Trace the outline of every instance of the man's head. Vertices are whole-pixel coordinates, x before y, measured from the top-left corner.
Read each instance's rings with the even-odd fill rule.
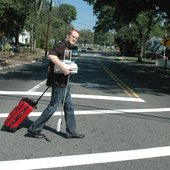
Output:
[[[75,30],[77,29],[73,29],[68,33],[67,38],[67,39],[71,45],[75,44],[76,43],[78,39],[80,34],[79,31]]]

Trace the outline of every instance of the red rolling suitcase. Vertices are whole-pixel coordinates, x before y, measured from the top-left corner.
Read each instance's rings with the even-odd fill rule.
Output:
[[[33,109],[36,109],[36,107],[38,103],[38,102],[44,94],[48,89],[50,87],[47,87],[47,88],[43,93],[37,100],[35,103],[35,101],[28,98],[23,98],[19,101],[18,105],[14,107],[14,109],[10,112],[8,116],[4,122],[4,129],[5,127],[8,131],[15,132],[18,128],[19,126],[25,119],[29,114],[29,113],[33,111]]]

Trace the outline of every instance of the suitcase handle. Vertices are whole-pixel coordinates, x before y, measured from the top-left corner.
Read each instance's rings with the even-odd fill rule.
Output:
[[[49,85],[42,94],[37,100],[35,103],[35,107],[37,105],[39,101],[47,90],[51,87]]]

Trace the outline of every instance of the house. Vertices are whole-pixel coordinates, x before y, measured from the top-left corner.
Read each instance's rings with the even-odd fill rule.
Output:
[[[30,38],[31,40],[30,36],[31,38],[30,32],[29,32],[24,29],[19,35],[19,43],[25,45],[31,44],[30,43]]]

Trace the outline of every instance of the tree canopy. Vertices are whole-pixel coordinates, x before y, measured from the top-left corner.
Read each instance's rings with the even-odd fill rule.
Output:
[[[125,0],[127,1],[121,0],[83,0],[93,6],[94,13],[97,17],[97,19],[98,19],[94,28],[96,33],[97,32],[106,32],[110,30],[115,30],[117,34],[118,33],[122,32],[118,38],[117,41],[122,47],[122,49],[124,49],[122,44],[126,44],[126,46],[129,45],[129,41],[130,40],[126,41],[124,40],[128,38],[127,37],[122,31],[124,28],[128,28],[127,30],[129,31],[133,29],[137,30],[138,31],[134,32],[133,37],[136,36],[136,40],[134,39],[130,41],[130,43],[132,43],[136,44],[136,47],[139,47],[140,54],[139,57],[139,61],[143,57],[146,43],[147,41],[150,37],[154,28],[158,23],[160,27],[167,22],[169,22],[170,18],[170,1],[152,0]],[[129,29],[129,25],[132,25],[131,29]]]
[[[0,33],[5,35],[8,36],[14,36],[16,39],[16,43],[18,42],[18,38],[19,32],[21,32],[24,27],[25,21],[30,12],[32,4],[34,4],[34,0],[24,0],[20,1],[8,0],[0,0]]]
[[[106,31],[106,30],[113,29],[119,29],[124,25],[130,22],[134,22],[140,12],[144,12],[151,11],[153,15],[157,16],[160,15],[165,18],[170,18],[170,1],[152,0],[125,0],[127,1],[121,0],[83,0],[93,6],[94,14],[97,16],[98,20],[95,29],[99,29],[101,28]]]
[[[19,35],[22,31],[24,29],[31,32],[32,42],[39,47],[44,47],[45,39],[47,35],[47,26],[49,22],[49,10],[50,4],[49,0],[21,0],[23,1],[17,0],[0,0],[0,41],[2,36],[9,37],[15,37],[15,42],[17,46],[18,42],[18,39]],[[58,6],[53,3],[51,12],[50,22],[49,37],[49,41],[54,38],[54,41],[59,41],[63,39],[64,38],[68,28],[72,27],[71,26],[72,21],[76,19],[77,13],[76,9],[74,6],[67,4],[61,4]],[[53,2],[55,1],[50,1]]]

